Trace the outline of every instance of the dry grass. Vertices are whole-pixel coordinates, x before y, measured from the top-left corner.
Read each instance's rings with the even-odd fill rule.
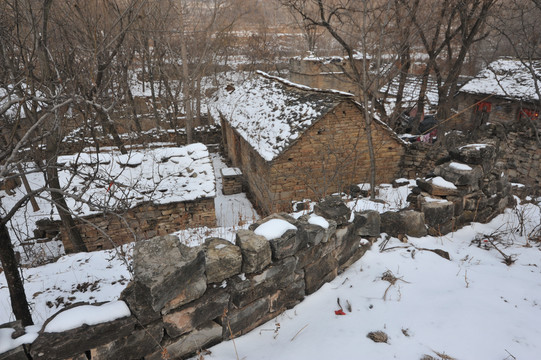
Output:
[[[385,332],[381,331],[376,331],[374,332],[369,332],[367,335],[368,338],[377,343],[388,343],[388,336]]]

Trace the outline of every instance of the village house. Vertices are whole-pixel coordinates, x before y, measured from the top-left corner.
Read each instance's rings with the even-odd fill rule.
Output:
[[[335,91],[318,90],[295,84],[283,79],[261,73],[237,86],[230,85],[219,90],[210,107],[210,111],[215,120],[221,122],[225,149],[233,164],[241,169],[257,207],[264,213],[291,210],[292,202],[308,199],[316,200],[333,193],[345,190],[352,184],[366,183],[370,180],[369,157],[363,108],[348,94]],[[399,172],[399,164],[406,145],[383,123],[373,118],[371,126],[376,162],[376,181],[380,183],[392,181]]]
[[[216,193],[214,172],[207,147],[199,143],[181,147],[163,148],[131,151],[124,156],[115,151],[60,156],[57,161],[63,170],[59,172],[61,183],[71,195],[67,197],[69,207],[75,216],[75,221],[88,250],[108,249],[121,244],[168,234],[191,227],[202,226],[216,226],[216,220],[214,200]],[[66,252],[73,251],[71,243],[59,220],[53,215],[54,222],[38,221],[38,231],[44,232],[40,237],[49,236],[46,232],[59,228]]]
[[[456,117],[454,127],[463,130],[474,130],[489,122],[497,122],[504,125],[529,124],[533,121],[539,126],[538,120],[539,114],[539,94],[534,83],[534,75],[528,67],[521,60],[510,58],[501,58],[491,63],[471,80],[459,89],[456,99],[458,106],[457,111],[463,115]],[[530,64],[538,79],[541,75],[541,61],[537,60]],[[537,80],[538,88],[541,87],[541,81]]]
[[[540,189],[541,170],[539,164],[541,157],[541,149],[539,139],[539,132],[541,125],[539,120],[540,102],[539,90],[541,86],[541,60],[524,63],[520,60],[511,58],[501,58],[491,63],[474,78],[465,84],[459,91],[456,97],[458,114],[453,120],[452,126],[484,141],[486,139],[496,141],[499,145],[500,158],[507,164],[509,177],[513,182],[525,184],[534,191]]]

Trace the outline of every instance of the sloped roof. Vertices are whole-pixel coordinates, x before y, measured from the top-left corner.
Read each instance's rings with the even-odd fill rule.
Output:
[[[230,86],[220,89],[209,104],[209,112],[215,120],[222,118],[226,121],[267,161],[272,161],[282,153],[298,139],[302,134],[325,114],[342,102],[351,98],[351,94],[336,91],[315,89],[292,83],[284,79],[275,77],[259,72],[258,75],[237,86]]]
[[[407,75],[403,93],[403,102],[407,102],[416,103],[418,100],[421,88],[422,80],[422,76],[410,74]],[[438,105],[439,101],[438,87],[435,80],[431,77],[429,77],[425,96],[430,105],[434,106]],[[396,76],[391,81],[391,82],[383,86],[379,91],[381,93],[386,93],[391,96],[396,97],[398,93],[400,76]]]
[[[521,60],[510,58],[501,58],[491,63],[484,69],[477,74],[475,78],[466,83],[459,91],[465,93],[474,94],[493,95],[513,100],[534,101],[539,101],[539,94],[537,94],[534,81],[536,81],[540,89],[541,87],[541,60],[535,60],[530,63],[537,79],[535,80],[530,70]]]

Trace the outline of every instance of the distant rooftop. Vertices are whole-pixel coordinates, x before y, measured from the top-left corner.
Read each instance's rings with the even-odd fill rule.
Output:
[[[491,63],[471,80],[464,85],[459,91],[464,93],[489,95],[490,94],[501,97],[514,100],[535,101],[539,101],[539,95],[536,91],[535,86],[534,77],[529,68],[530,65],[537,79],[538,88],[541,88],[541,60],[535,60],[530,63],[524,64],[521,60],[510,58],[501,58]]]

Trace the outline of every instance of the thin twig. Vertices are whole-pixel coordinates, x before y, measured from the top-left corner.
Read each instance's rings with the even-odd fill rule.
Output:
[[[306,327],[310,324],[306,324],[303,328],[300,329],[290,341],[291,343]]]

